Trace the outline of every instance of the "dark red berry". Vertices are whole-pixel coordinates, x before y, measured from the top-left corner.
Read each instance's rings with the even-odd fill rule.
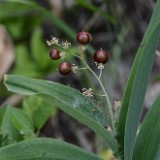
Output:
[[[92,35],[88,32],[83,32],[83,31],[77,34],[77,40],[80,44],[85,45],[89,43],[89,41],[90,43],[92,39]]]
[[[60,52],[56,49],[55,48],[51,50],[49,54],[51,59],[56,60],[60,58]]]
[[[109,53],[108,52],[101,49],[99,50],[97,50],[94,54],[94,58],[95,62],[104,64],[108,61],[109,57]]]
[[[92,41],[92,36],[89,32],[85,32],[88,34],[88,38],[89,42],[88,43]]]
[[[60,74],[65,75],[69,74],[71,71],[71,69],[72,65],[68,62],[64,61],[66,62],[62,62],[59,66],[59,69],[58,69],[60,73]]]

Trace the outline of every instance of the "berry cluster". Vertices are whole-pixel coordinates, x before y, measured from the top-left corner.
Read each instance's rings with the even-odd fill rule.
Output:
[[[61,63],[60,64],[58,69],[60,74],[65,75],[69,74],[71,71],[72,66],[69,62],[65,61]],[[53,48],[50,52],[49,54],[51,59],[53,60],[57,60],[60,59],[61,55],[60,57],[60,52],[55,48]]]
[[[95,62],[98,66],[98,69],[103,69],[104,67],[103,65],[108,61],[109,57],[109,53],[101,48],[102,49],[98,50],[95,52],[93,57]],[[86,32],[82,31],[77,34],[77,41],[81,44],[83,49],[85,48],[85,44],[86,45],[92,41],[92,35],[88,32]],[[60,74],[64,75],[68,75],[70,73],[74,70],[75,66],[70,64],[69,62],[65,61],[61,62],[58,69]],[[49,55],[52,60],[57,60],[61,58],[62,56],[62,60],[64,58],[64,54],[63,50],[61,53],[58,49],[54,48],[50,51]],[[58,44],[58,39],[52,37],[52,39],[51,41],[47,41],[47,43],[49,46],[53,44],[59,45]],[[66,42],[62,44],[64,49],[68,49],[69,45],[70,46],[72,45],[66,41]]]

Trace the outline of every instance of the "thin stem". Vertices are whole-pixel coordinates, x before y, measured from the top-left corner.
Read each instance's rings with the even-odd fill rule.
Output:
[[[99,77],[97,78],[101,79],[102,73],[102,69],[100,69]]]
[[[102,83],[101,78],[100,80],[100,76],[98,77],[92,69],[91,69],[83,58],[81,58],[81,59],[86,66],[89,70],[95,77],[98,81],[102,89],[102,91],[103,91],[106,98],[108,104],[109,112],[111,120],[111,126],[114,132],[116,131],[115,128],[114,122],[114,118],[113,114],[112,107],[108,94],[105,89],[103,84]]]
[[[83,70],[88,69],[88,67],[84,67],[82,68],[78,68],[78,70]]]
[[[111,122],[111,127],[113,130],[115,134],[116,131],[114,123],[114,119],[112,107],[108,94],[105,89],[103,84],[100,78],[101,78],[102,70],[101,68],[100,73],[100,74],[98,77],[96,74],[89,66],[86,62],[85,59],[86,59],[85,55],[81,52],[81,56],[80,56],[76,54],[74,54],[67,49],[65,50],[67,51],[71,54],[82,60],[82,61],[84,64],[88,69],[95,77],[99,83],[102,89],[102,91],[103,91],[107,101],[108,105],[109,111]],[[62,48],[61,46],[58,47]]]
[[[105,95],[95,94],[94,95],[98,96],[105,97]]]

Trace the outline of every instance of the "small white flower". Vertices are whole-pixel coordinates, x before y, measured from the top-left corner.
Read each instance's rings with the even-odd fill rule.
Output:
[[[62,47],[65,49],[69,49],[67,48],[71,47],[71,43],[66,41],[64,42],[62,42]]]
[[[121,101],[114,101],[114,106],[113,106],[115,111],[118,111],[121,105]]]
[[[50,41],[46,40],[47,45],[49,46],[53,45],[52,44]]]
[[[50,46],[56,44],[54,45],[58,45],[59,42],[58,38],[54,37],[51,36],[51,40],[50,41],[46,40],[47,45]]]
[[[63,58],[67,57],[64,55],[67,54],[63,51],[61,51],[60,53],[60,57],[61,57],[63,61]]]
[[[73,73],[77,73],[78,69],[79,71],[79,66],[77,66],[74,64],[73,63],[72,68]]]
[[[104,68],[104,64],[103,63],[99,63],[95,62],[96,65],[99,70],[103,70]]]
[[[51,40],[53,44],[58,44],[59,42],[58,38],[54,37],[51,36],[52,39]]]
[[[86,46],[84,45],[80,45],[79,48],[80,50],[85,51],[86,50]]]
[[[113,129],[109,126],[108,125],[107,129],[110,133],[112,130]]]
[[[88,97],[93,97],[93,94],[92,90],[94,89],[88,88],[90,89],[83,88],[82,91],[83,95],[87,96]]]

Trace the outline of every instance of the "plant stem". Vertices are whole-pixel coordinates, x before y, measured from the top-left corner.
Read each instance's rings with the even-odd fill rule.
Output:
[[[116,133],[116,131],[114,123],[114,119],[112,107],[108,94],[105,89],[103,84],[101,80],[102,70],[100,70],[100,73],[98,77],[96,74],[89,66],[86,62],[86,58],[84,53],[83,55],[83,52],[81,52],[80,56],[76,54],[74,54],[67,49],[64,51],[67,51],[71,54],[75,56],[81,60],[88,69],[95,77],[99,83],[101,88],[102,88],[102,90],[106,98],[106,100],[108,104],[109,112],[111,123],[111,127],[114,133]],[[61,46],[57,46],[59,47],[64,50]]]
[[[99,77],[97,78],[101,79],[102,73],[102,69],[100,69]]]
[[[111,127],[113,130],[115,134],[116,129],[115,131],[114,118],[112,108],[112,107],[108,94],[105,89],[103,84],[100,78],[102,77],[100,76],[98,77],[95,72],[91,69],[83,58],[81,58],[82,61],[86,66],[89,70],[95,77],[98,81],[102,89],[102,91],[103,91],[107,101],[108,105],[109,111],[111,122]]]

